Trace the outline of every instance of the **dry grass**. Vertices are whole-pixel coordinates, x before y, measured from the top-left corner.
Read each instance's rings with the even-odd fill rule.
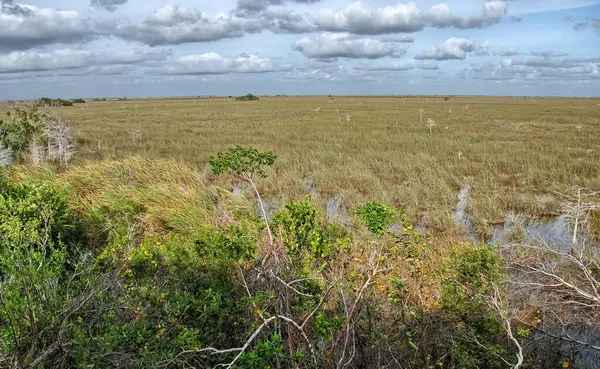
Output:
[[[571,186],[578,185],[591,189],[600,189],[600,110],[595,99],[511,98],[454,97],[447,101],[439,97],[422,98],[374,97],[337,97],[332,104],[327,96],[317,97],[274,97],[255,102],[241,102],[226,98],[145,100],[91,102],[66,108],[55,108],[54,112],[73,120],[79,144],[76,162],[84,162],[122,158],[136,155],[146,158],[167,158],[182,161],[208,176],[208,157],[234,144],[249,145],[275,152],[279,157],[269,177],[261,183],[266,195],[285,201],[306,194],[315,186],[313,197],[322,208],[329,196],[342,195],[347,209],[365,200],[381,201],[405,207],[416,221],[423,219],[428,226],[437,231],[453,231],[452,215],[460,186],[471,186],[473,196],[469,205],[476,225],[484,232],[491,223],[502,220],[508,208],[532,215],[544,215],[556,209],[556,201],[547,195],[553,190],[568,192]],[[431,135],[426,124],[427,117],[436,121]],[[419,121],[419,108],[424,109],[423,122]]]

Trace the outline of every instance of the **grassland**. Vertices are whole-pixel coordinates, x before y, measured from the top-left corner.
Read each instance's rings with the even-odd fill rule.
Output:
[[[600,108],[598,99],[452,97],[447,101],[442,97],[337,97],[333,100],[323,97],[268,97],[256,102],[242,102],[227,98],[103,101],[51,109],[55,113],[72,119],[79,143],[77,157],[79,163],[136,156],[153,159],[166,158],[184,162],[210,178],[207,162],[210,156],[232,145],[250,145],[275,152],[279,157],[275,166],[261,185],[266,196],[285,201],[310,193],[323,210],[330,196],[341,196],[345,209],[367,200],[381,201],[406,208],[414,220],[424,222],[432,231],[456,232],[452,217],[459,189],[468,185],[472,191],[469,209],[480,232],[489,232],[491,224],[502,220],[506,211],[511,209],[533,216],[547,215],[557,210],[557,199],[551,196],[552,191],[568,192],[575,184],[593,190],[600,190]],[[425,121],[432,118],[436,124],[431,135]],[[216,182],[230,189],[233,183]],[[421,122],[419,109],[423,109]]]

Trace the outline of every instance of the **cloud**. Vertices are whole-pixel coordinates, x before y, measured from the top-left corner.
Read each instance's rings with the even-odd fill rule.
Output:
[[[484,43],[476,47],[475,54],[475,55],[482,56],[488,56],[490,55],[489,50],[491,45],[490,41],[485,41]]]
[[[299,4],[310,4],[319,2],[322,0],[238,0],[237,5],[235,12],[238,14],[244,14],[258,12],[266,10],[269,6],[274,5],[282,5],[287,2],[291,2]]]
[[[600,34],[600,19],[590,18],[588,18],[584,21],[575,23],[573,26],[573,30],[579,31],[587,29],[591,29],[597,33],[599,36]]]
[[[276,65],[270,59],[261,57],[254,55],[243,54],[236,58],[228,58],[214,52],[210,52],[199,55],[190,55],[181,57],[175,62],[165,68],[164,74],[179,75],[205,75],[235,73],[263,73],[288,70],[292,67],[288,65]]]
[[[387,56],[398,57],[404,54],[406,50],[399,47],[396,42],[383,41],[367,38],[354,38],[347,34],[331,33],[325,33],[317,36],[313,39],[307,38],[303,38],[297,41],[293,47],[294,50],[298,51],[308,58],[321,59],[336,58],[375,59],[382,58]]]
[[[365,64],[367,63],[355,65],[353,68],[357,70],[378,71],[397,71],[410,70],[415,68],[414,63],[406,61],[390,61],[386,62],[372,63]]]
[[[84,68],[93,66],[122,65],[138,64],[146,62],[154,62],[166,60],[170,53],[169,51],[163,51],[145,52],[135,51],[128,53],[94,53],[89,51],[68,49],[59,49],[48,53],[28,52],[14,52],[4,55],[0,60],[0,74],[11,73],[28,72],[51,71],[55,70]]]
[[[370,35],[403,32],[410,33],[420,31],[425,27],[469,29],[470,28],[483,28],[498,23],[507,12],[508,2],[504,0],[491,0],[484,3],[481,9],[473,14],[465,16],[452,13],[448,4],[438,4],[426,10],[420,10],[414,2],[398,3],[396,5],[379,8],[374,8],[370,5],[360,1],[349,4],[345,9],[337,13],[330,9],[324,8],[319,10],[313,17],[315,24],[323,30],[341,32],[347,32],[364,35]]]
[[[546,58],[551,58],[567,56],[570,54],[568,53],[552,51],[533,51],[529,53],[529,54],[534,56]]]
[[[287,9],[268,9],[254,16],[258,21],[259,24],[275,33],[279,33],[296,34],[313,32],[315,29],[314,25],[302,16]]]
[[[241,37],[247,32],[255,32],[261,29],[261,25],[233,16],[221,16],[213,18],[208,17],[197,9],[170,5],[166,5],[157,9],[140,24],[134,24],[127,20],[115,19],[99,21],[99,25],[108,34],[130,41],[137,41],[151,46],[181,44],[186,43],[214,41],[228,38]]]
[[[92,38],[92,30],[87,18],[75,11],[67,11],[36,7],[32,5],[13,5],[12,1],[5,1],[0,4],[0,51],[24,50],[39,46],[61,43],[66,44],[73,44],[87,41]]]
[[[510,18],[511,22],[518,23],[522,22],[524,18],[522,17],[515,16],[511,16]]]
[[[429,61],[422,61],[416,64],[419,69],[428,70],[438,70],[439,68],[439,64],[435,62]]]
[[[548,57],[533,56],[509,59],[496,64],[492,63],[471,64],[472,77],[476,79],[481,79],[501,81],[508,80],[532,80],[571,81],[587,81],[600,80],[600,58],[570,58]],[[554,53],[557,55],[562,53]]]
[[[383,37],[382,40],[387,41],[393,42],[412,43],[416,40],[413,36],[404,34],[405,35],[395,35]]]
[[[493,55],[501,56],[506,57],[511,56],[515,56],[520,54],[518,50],[515,48],[508,48],[506,49],[501,49],[493,52]]]
[[[475,51],[476,48],[474,42],[461,38],[450,38],[443,43],[443,44],[435,46],[431,46],[424,49],[414,58],[417,59],[446,60],[458,59],[462,60],[466,59],[468,53]]]
[[[480,10],[469,16],[463,16],[452,13],[448,4],[439,4],[432,7],[424,13],[424,18],[429,25],[438,28],[452,28],[463,29],[484,28],[498,23],[503,19],[507,12],[508,8],[508,2],[504,0],[490,0],[485,2]]]
[[[91,0],[90,5],[95,7],[102,8],[103,8],[109,11],[114,11],[120,6],[125,4],[129,0]]]
[[[257,33],[267,29],[277,33],[288,33],[292,34],[312,32],[315,27],[300,15],[288,9],[269,9],[248,15],[238,16],[233,12],[210,17],[195,8],[167,5],[156,9],[141,24],[135,24],[128,20],[114,18],[98,22],[105,34],[115,36],[125,40],[139,42],[152,46],[216,41],[224,39],[241,37],[249,33]]]

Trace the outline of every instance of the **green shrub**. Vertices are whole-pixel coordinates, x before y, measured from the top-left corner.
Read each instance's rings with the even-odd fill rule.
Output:
[[[250,93],[248,93],[248,94],[234,98],[238,101],[256,101],[260,100],[260,98]]]
[[[450,275],[441,286],[441,306],[447,320],[444,324],[445,328],[450,330],[449,337],[453,337],[447,344],[451,349],[453,362],[459,368],[504,368],[507,364],[500,358],[508,356],[506,336],[497,312],[490,308],[486,301],[487,297],[493,293],[493,289],[501,283],[504,277],[504,262],[494,248],[486,246],[476,247],[464,244],[452,257],[447,266]]]
[[[14,158],[22,159],[27,153],[31,141],[36,140],[38,144],[43,144],[41,136],[43,120],[49,115],[39,112],[36,108],[28,109],[23,109],[18,108],[6,112],[7,118],[4,120],[0,120],[0,141],[3,146],[12,150]]]
[[[354,213],[356,214],[369,231],[380,237],[395,223],[403,220],[404,212],[400,210],[393,209],[378,203],[370,202],[356,208]]]
[[[291,254],[296,254],[300,251],[309,250],[315,257],[320,258],[327,256],[331,252],[332,246],[331,242],[327,237],[325,233],[325,225],[323,220],[317,218],[317,210],[310,203],[310,197],[305,199],[285,205],[285,211],[279,212],[274,216],[272,224],[274,229],[279,231],[279,237]]]

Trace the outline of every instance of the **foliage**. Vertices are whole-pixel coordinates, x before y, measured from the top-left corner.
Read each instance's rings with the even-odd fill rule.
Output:
[[[260,98],[250,93],[247,94],[242,96],[240,96],[235,98],[235,100],[240,101],[256,101],[260,100]]]
[[[75,98],[77,99],[73,99],[72,102],[72,103],[76,104],[74,103],[85,103],[86,101],[84,99],[80,98]]]
[[[236,146],[229,148],[225,153],[219,153],[215,156],[211,156],[210,161],[211,168],[214,174],[218,175],[223,173],[230,172],[236,175],[247,175],[256,173],[260,176],[265,176],[264,167],[273,165],[277,156],[270,152],[262,152],[255,148],[249,147]]]
[[[41,97],[38,102],[38,106],[45,107],[65,107],[72,106],[75,101],[65,100],[64,100],[60,98],[54,99],[46,97]]]
[[[75,141],[71,126],[71,122],[62,118],[39,112],[36,108],[23,109],[17,108],[6,113],[8,118],[0,121],[0,146],[11,152],[14,159],[23,160],[27,155],[35,165],[47,160],[57,162],[62,166],[66,166],[74,153]]]
[[[370,202],[360,206],[355,209],[355,213],[367,227],[369,231],[380,237],[396,222],[401,221],[403,218],[404,213],[401,211],[387,207],[378,203]]]
[[[310,204],[310,200],[307,196],[304,201],[298,201],[285,205],[286,210],[276,214],[272,222],[273,228],[280,230],[279,237],[291,254],[296,254],[299,252],[308,250],[316,257],[326,257],[332,250],[333,246],[327,236],[323,220],[317,218],[317,210]]]
[[[404,210],[370,201],[352,211],[358,221],[343,225],[324,222],[310,196],[290,202],[269,221],[256,216],[252,200],[236,197],[204,180],[194,169],[173,161],[154,161],[138,158],[73,166],[67,170],[16,168],[11,180],[0,181],[0,367],[125,368],[209,368],[230,363],[236,368],[332,368],[348,362],[347,367],[478,368],[504,368],[510,347],[497,310],[490,308],[489,299],[505,278],[505,262],[494,247],[457,244],[451,255],[445,254],[437,238],[424,237],[415,231]],[[214,174],[231,173],[248,178],[275,163],[274,154],[237,146],[210,159]],[[534,334],[516,327],[520,341]],[[265,230],[273,228],[273,240],[266,241]]]
[[[502,281],[505,276],[505,264],[500,256],[494,248],[486,246],[476,247],[464,244],[454,253],[446,268],[449,275],[442,285],[441,290],[441,307],[449,323],[447,327],[452,327],[452,341],[447,343],[452,349],[453,362],[459,367],[470,368],[504,368],[506,364],[500,357],[508,355],[502,325],[496,312],[489,308],[486,300]]]
[[[36,108],[26,109],[17,108],[6,112],[7,120],[0,120],[0,140],[4,147],[11,150],[15,158],[21,159],[27,154],[31,140],[41,141],[42,129],[42,121],[47,118],[47,114],[39,112]]]
[[[3,183],[0,187],[0,273],[2,281],[0,304],[0,334],[3,338],[0,342],[0,362],[18,367],[23,367],[35,362],[59,338],[67,316],[64,309],[71,302],[69,298],[76,291],[68,289],[71,285],[67,283],[65,288],[61,288],[70,269],[69,260],[70,249],[68,241],[72,228],[69,221],[69,211],[65,197],[54,187],[34,184],[18,185]]]

